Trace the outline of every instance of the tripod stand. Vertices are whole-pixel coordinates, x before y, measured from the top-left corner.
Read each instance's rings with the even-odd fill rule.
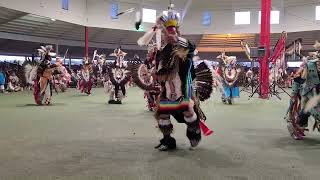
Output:
[[[254,92],[255,88],[254,90],[255,86],[255,80],[253,75],[250,79],[250,82],[247,77],[246,79],[248,79],[246,81],[248,82],[245,83],[243,89],[239,92],[245,92],[250,93],[250,94]],[[249,88],[250,86],[251,90],[252,91],[248,91],[247,88]]]
[[[259,94],[259,90],[261,86],[261,82],[260,81],[257,87],[256,87],[254,91],[252,91],[252,92],[249,96],[248,100],[250,100],[254,95],[255,94],[261,95]]]
[[[272,98],[273,94],[275,96],[280,100],[281,100],[281,97],[279,96],[281,93],[285,93],[289,96],[291,96],[284,88],[280,86],[276,79],[274,79],[272,84],[269,87],[269,93]],[[278,88],[282,90],[282,92],[280,92],[279,93]]]
[[[259,82],[259,86],[256,88],[255,83],[256,79],[254,75],[253,69],[254,67],[254,63],[256,59],[252,59],[251,64],[251,66],[248,72],[251,71],[252,71],[250,76],[250,81],[248,81],[249,77],[248,79],[247,74],[246,72],[246,81],[247,81],[244,86],[242,90],[239,92],[245,92],[250,93],[249,98],[250,99],[256,92],[257,94],[258,88],[260,85],[260,84]],[[251,91],[248,91],[247,88],[248,88],[251,87]]]
[[[269,87],[269,95],[270,97],[275,96],[280,100],[282,100],[280,96],[278,96],[282,93],[286,93],[289,96],[291,96],[284,88],[280,86],[278,82],[277,83],[276,74],[274,70],[273,74],[273,78],[274,76],[272,84]],[[261,83],[259,83],[259,84],[249,97],[249,101],[256,93],[259,95],[260,95],[259,92],[260,86],[261,88]],[[278,88],[282,90],[282,92],[280,92],[279,93]]]
[[[252,78],[251,81],[246,83],[243,88],[240,92],[254,93],[252,92],[254,92],[255,84],[254,86],[254,81]],[[252,90],[250,91],[246,90],[249,88]]]

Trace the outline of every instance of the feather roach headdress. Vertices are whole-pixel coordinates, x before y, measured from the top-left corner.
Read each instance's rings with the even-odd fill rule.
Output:
[[[110,54],[110,56],[113,56],[118,57],[123,56],[123,57],[127,55],[128,54],[121,50],[121,47],[120,47],[116,49],[115,49],[113,53]]]
[[[159,18],[162,22],[163,24],[166,28],[171,27],[179,27],[180,20],[180,16],[178,12],[174,10],[174,4],[170,4],[170,7],[169,5],[167,13],[163,15]]]
[[[56,53],[50,51],[53,51],[53,46],[51,45],[47,45],[45,46],[41,46],[39,47],[41,48],[37,49],[38,53],[41,58],[41,60],[51,60],[51,56],[52,57],[56,56]]]
[[[137,43],[141,46],[145,46],[149,44],[155,35],[156,35],[156,39],[157,47],[159,50],[161,47],[161,35],[163,30],[166,34],[174,29],[178,29],[180,25],[180,17],[178,12],[174,10],[174,4],[171,3],[166,14],[164,14],[157,19],[157,22],[153,28],[145,33],[142,37],[138,39]]]
[[[114,52],[109,55],[110,56],[112,56],[116,57],[115,64],[117,66],[121,68],[122,68],[124,60],[124,57],[128,54],[121,50],[121,47],[120,47],[116,49],[115,48]]]
[[[222,52],[221,55],[217,56],[217,59],[219,59],[223,60],[224,65],[227,66],[231,64],[235,64],[237,60],[236,56],[229,56],[225,55],[225,52]]]

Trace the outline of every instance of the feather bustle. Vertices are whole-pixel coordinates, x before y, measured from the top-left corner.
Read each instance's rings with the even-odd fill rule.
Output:
[[[199,100],[202,101],[209,99],[213,91],[213,84],[212,86],[213,77],[212,73],[210,69],[206,63],[202,62],[195,68],[195,72],[196,76],[195,81],[195,86]]]

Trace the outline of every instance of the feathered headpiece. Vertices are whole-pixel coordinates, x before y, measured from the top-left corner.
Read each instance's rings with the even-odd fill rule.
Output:
[[[178,12],[174,10],[174,4],[171,3],[168,9],[167,13],[161,16],[157,19],[157,22],[153,28],[145,33],[141,38],[139,38],[137,42],[139,46],[147,46],[153,38],[155,34],[156,36],[156,40],[157,48],[160,49],[161,47],[161,38],[162,30],[166,31],[167,32],[175,28],[178,28],[180,24],[180,17]]]
[[[124,57],[128,54],[126,53],[123,51],[122,51],[120,47],[116,49],[115,49],[113,53],[108,56],[112,56],[116,57],[115,64],[116,62],[116,66],[123,67],[123,65]]]
[[[38,53],[41,58],[41,60],[43,60],[49,57],[53,57],[56,56],[56,53],[50,51],[53,51],[53,46],[51,45],[47,45],[45,46],[41,46],[39,47],[41,48],[37,49]]]
[[[217,59],[222,59],[224,64],[227,65],[233,64],[236,63],[237,59],[236,56],[229,56],[225,55],[225,52],[222,52],[221,55],[217,56]]]
[[[99,54],[98,55],[97,50],[94,51],[93,60],[96,60],[98,63],[103,64],[106,60],[106,55],[104,54]]]
[[[63,62],[62,58],[59,56],[57,56],[56,59],[56,64],[62,64]]]
[[[120,49],[122,48],[118,48],[116,49],[115,49],[113,53],[110,54],[110,56],[114,56],[117,57],[123,56],[123,57],[127,55],[127,53],[125,53],[125,52]]]
[[[83,60],[83,65],[90,65],[91,63],[90,58],[88,57],[84,57]]]
[[[174,4],[170,4],[170,7],[169,5],[167,13],[161,16],[160,19],[163,23],[166,28],[171,27],[179,27],[180,19],[179,13],[178,12],[174,10]]]

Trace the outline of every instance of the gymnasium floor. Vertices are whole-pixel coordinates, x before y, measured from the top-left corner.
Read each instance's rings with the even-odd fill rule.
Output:
[[[44,107],[35,106],[31,92],[24,92],[7,95],[0,94],[0,179],[125,179],[132,180],[163,179],[177,180],[200,179],[261,180],[268,179],[272,180],[281,179],[285,180],[314,179],[319,179],[320,173],[320,134],[312,132],[305,141],[294,141],[289,136],[283,119],[288,103],[288,97],[283,96],[284,100],[280,101],[274,98],[268,101],[263,101],[256,98],[247,101],[248,94],[243,94],[232,106],[221,104],[218,93],[202,106],[208,118],[207,124],[215,131],[213,136],[204,137],[197,150],[190,151],[184,125],[174,123],[175,127],[174,136],[177,140],[178,148],[175,152],[159,152],[153,149],[161,136],[159,131],[155,128],[156,124],[151,113],[146,110],[143,92],[135,88],[128,89],[128,96],[123,105],[106,105],[107,98],[102,89],[93,89],[93,96],[85,96],[72,89],[63,94],[54,94],[52,106]]]

